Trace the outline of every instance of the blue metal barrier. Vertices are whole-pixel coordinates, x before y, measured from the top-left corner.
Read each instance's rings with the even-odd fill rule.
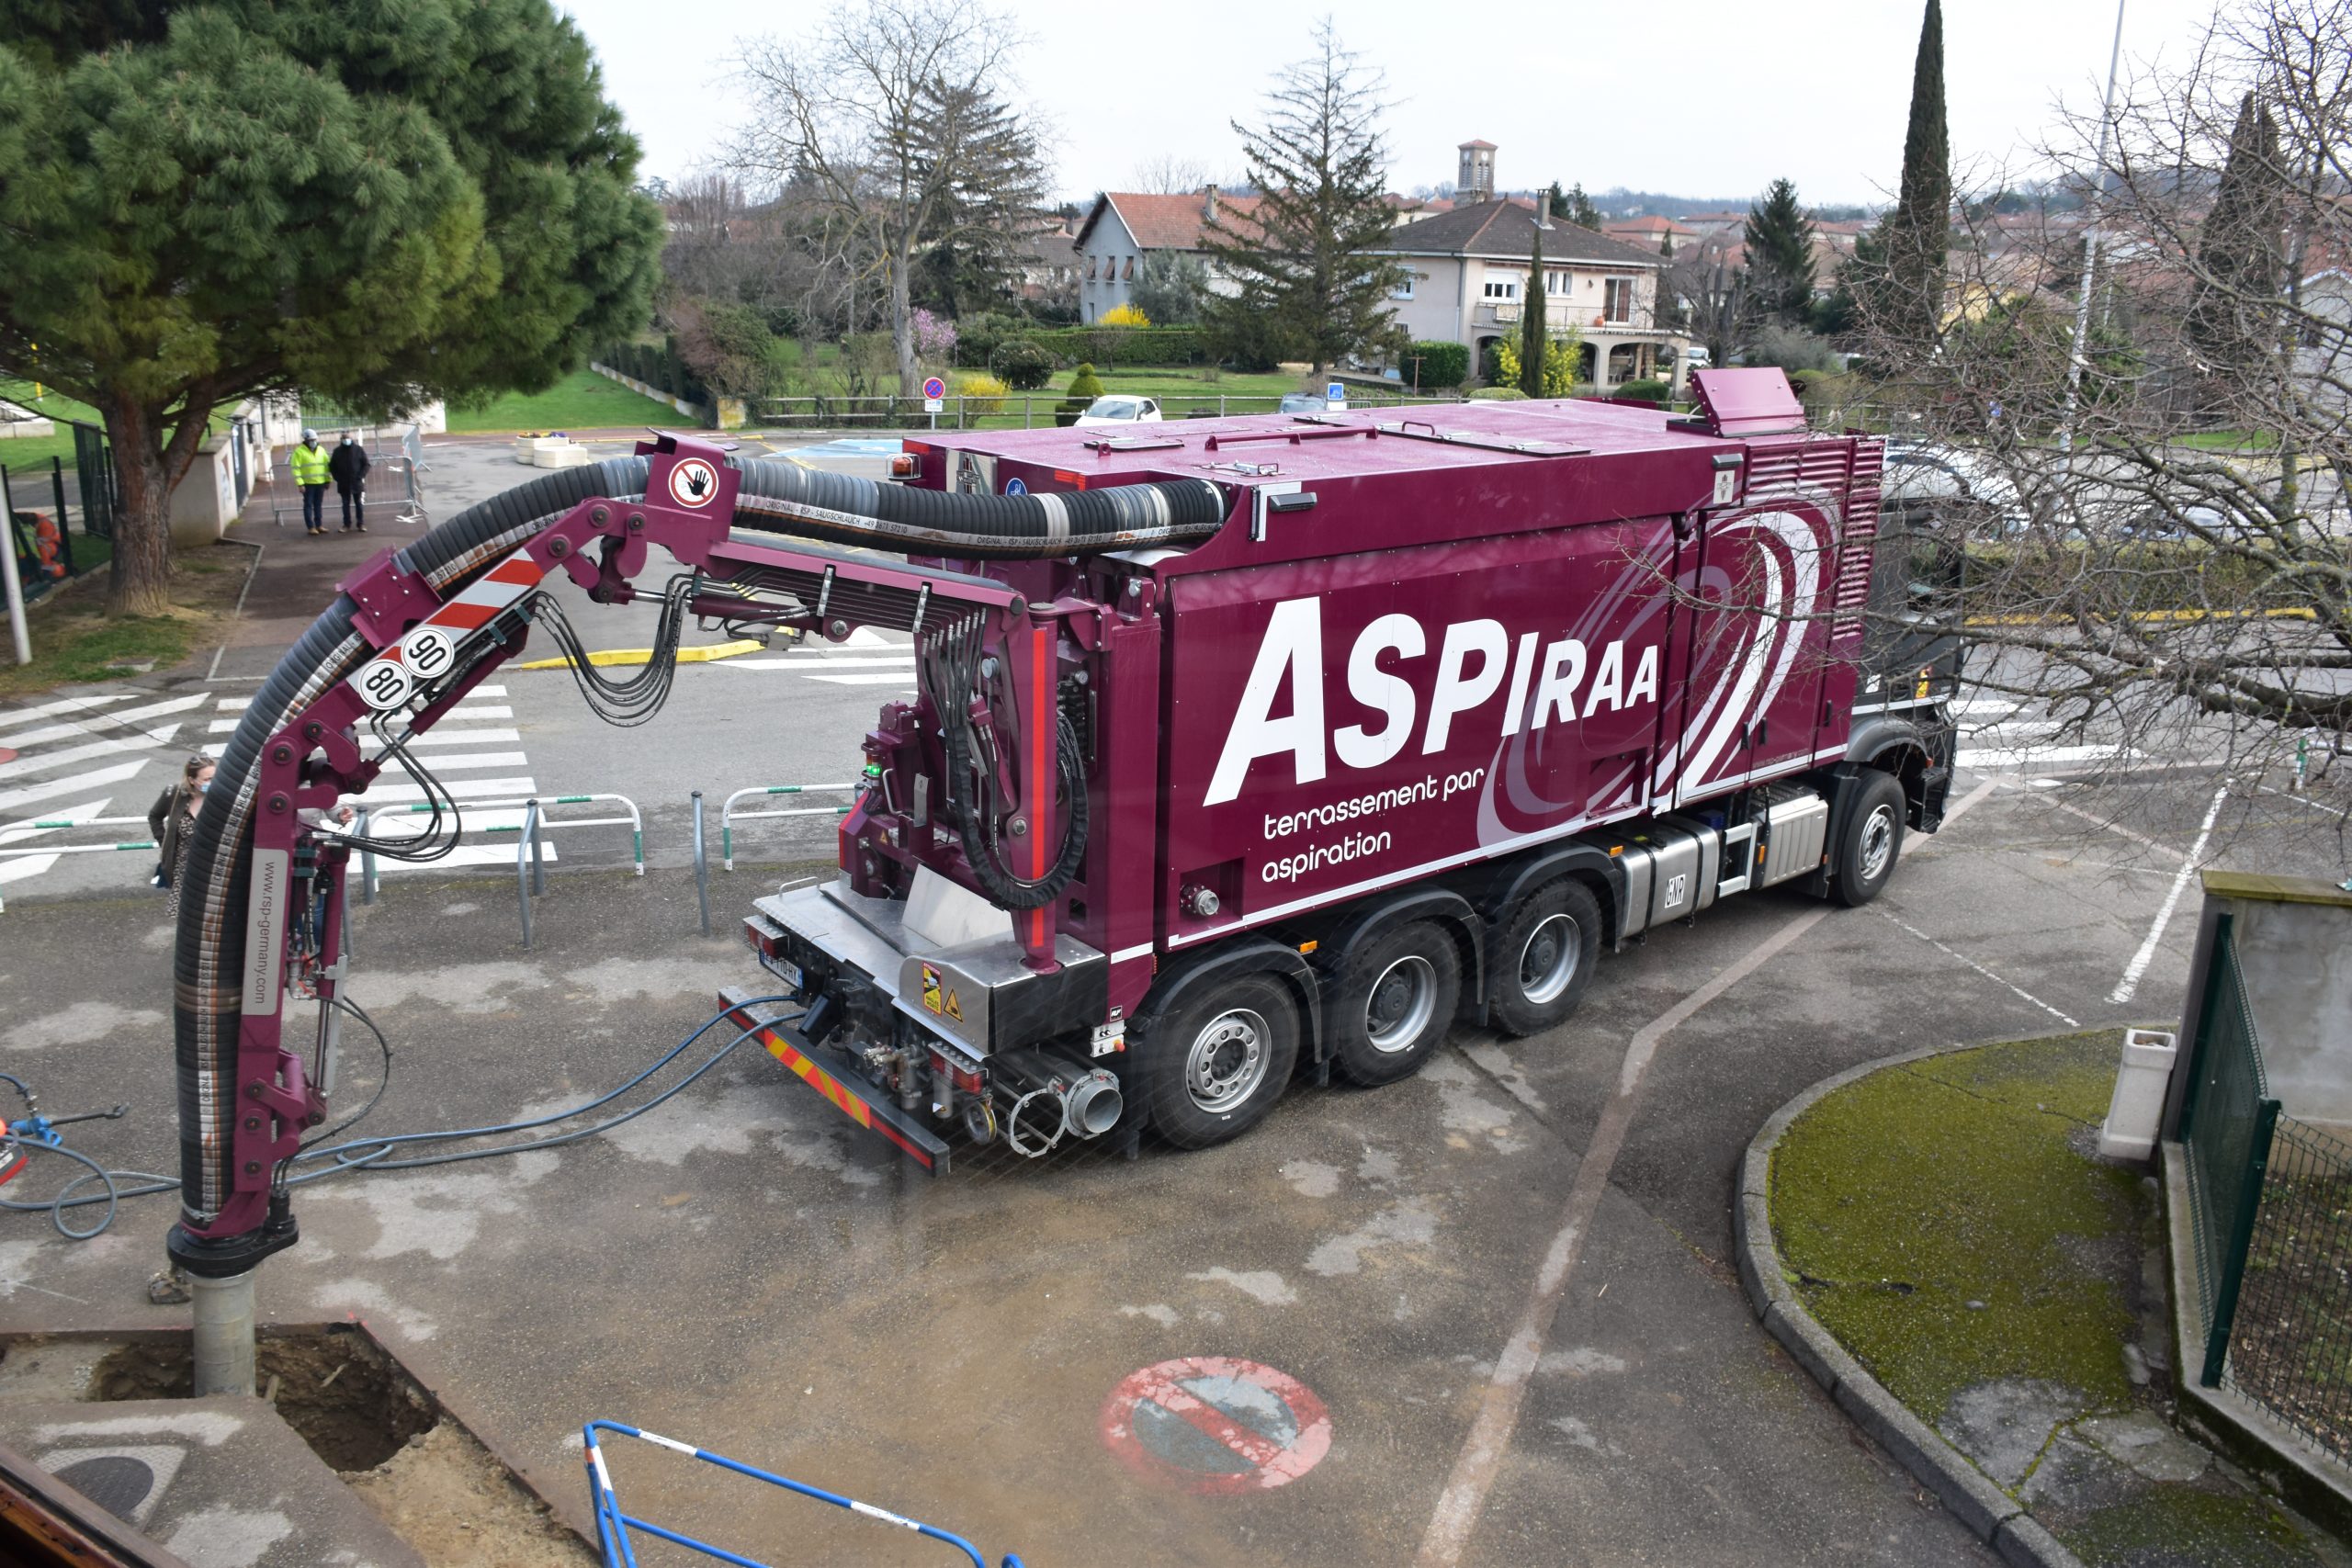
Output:
[[[627,1424],[597,1419],[583,1426],[584,1457],[605,1568],[638,1568],[629,1533],[633,1529],[743,1568],[774,1568],[764,1563],[624,1513],[618,1503],[598,1438],[599,1431],[626,1435],[854,1513],[885,1525],[910,1530],[959,1549],[972,1568],[989,1568],[983,1552],[961,1537],[876,1506],[775,1474]],[[1019,1556],[1007,1552],[1000,1568],[1024,1568]]]

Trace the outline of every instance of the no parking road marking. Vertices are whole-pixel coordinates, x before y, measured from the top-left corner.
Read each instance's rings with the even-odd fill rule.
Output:
[[[1148,1477],[1174,1482],[1201,1495],[1227,1495],[1275,1488],[1303,1476],[1325,1457],[1332,1437],[1329,1418],[1321,1400],[1296,1380],[1256,1362],[1207,1356],[1166,1361],[1140,1370],[1119,1382],[1103,1407],[1101,1422],[1104,1440],[1117,1455]]]

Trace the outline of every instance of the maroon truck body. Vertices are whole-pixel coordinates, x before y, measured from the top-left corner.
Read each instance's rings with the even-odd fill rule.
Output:
[[[1484,401],[1396,411],[934,436],[905,443],[929,489],[1035,495],[1205,477],[1233,498],[1225,527],[1198,546],[986,568],[1023,593],[1040,637],[1012,658],[1024,704],[1049,680],[1085,738],[1088,820],[1085,859],[1050,907],[1014,918],[1035,1004],[1008,1009],[989,965],[922,959],[979,929],[909,933],[896,913],[919,874],[972,887],[950,836],[908,803],[935,794],[943,762],[922,704],[892,705],[866,747],[877,787],[842,826],[842,886],[762,902],[752,938],[798,980],[816,968],[889,995],[836,1008],[847,1059],[919,1113],[901,1019],[941,1035],[930,1076],[969,1085],[994,1053],[1054,1045],[1064,1066],[1129,1049],[1125,1022],[1157,1011],[1174,977],[1223,949],[1317,953],[1330,927],[1433,886],[1464,903],[1463,1011],[1475,1013],[1511,863],[1577,844],[1611,942],[1755,883],[1730,851],[1763,852],[1770,824],[1741,829],[1780,781],[1815,781],[1826,817],[1832,769],[1859,761],[1905,779],[1911,825],[1933,828],[1950,754],[1932,723],[1880,724],[1859,759],[1855,716],[1877,520],[1880,442],[1865,434],[1815,434],[1779,372],[1707,372],[1695,418],[1629,403]],[[1630,881],[1595,829],[1636,829],[1671,814],[1713,826],[1697,895],[1677,903]],[[1340,975],[1294,975],[1310,1057]],[[1823,886],[1832,850],[1816,819],[1806,876]],[[996,996],[985,1026],[964,1016],[976,991]],[[1942,692],[1900,693],[1928,720]],[[1044,773],[1044,728],[1033,725],[1028,766]],[[1054,828],[1027,840],[1042,862]]]

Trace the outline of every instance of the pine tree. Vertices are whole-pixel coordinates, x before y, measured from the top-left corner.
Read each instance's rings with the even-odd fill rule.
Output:
[[[2183,328],[2211,371],[2243,375],[2257,369],[2276,348],[2284,275],[2282,197],[2284,181],[2276,120],[2250,91],[2243,99],[2212,208],[2200,228],[2197,261],[2198,278]]]
[[[1751,288],[1762,310],[1785,323],[1801,325],[1809,315],[1815,278],[1813,254],[1815,232],[1790,180],[1776,178],[1760,202],[1751,207],[1744,234]]]
[[[577,26],[541,0],[424,0],[356,10],[330,0],[280,0],[267,6],[12,6],[0,59],[0,371],[40,377],[97,409],[110,438],[120,491],[109,604],[118,614],[168,612],[170,493],[194,465],[214,413],[257,393],[308,389],[366,413],[508,389],[540,389],[579,365],[593,345],[644,325],[662,240],[662,213],[635,186],[638,157]]]
[[[1917,51],[1904,163],[1896,207],[1881,228],[1886,271],[1883,315],[1874,324],[1894,342],[1922,353],[1934,344],[1943,312],[1951,190],[1943,73],[1942,28],[1939,0],[1927,0]]]
[[[1544,228],[1539,224],[1535,229],[1532,246],[1530,277],[1524,299],[1521,329],[1520,389],[1531,398],[1543,396],[1548,311],[1542,245]]]
[[[1385,152],[1376,123],[1385,107],[1382,78],[1342,48],[1328,17],[1317,27],[1313,56],[1281,71],[1268,96],[1266,121],[1255,130],[1239,124],[1250,183],[1261,195],[1246,216],[1220,214],[1206,229],[1203,247],[1234,290],[1210,300],[1206,321],[1219,345],[1247,361],[1302,356],[1312,361],[1318,380],[1325,367],[1387,333],[1394,324],[1390,299],[1407,273],[1382,253],[1392,243],[1393,216],[1385,201]]]

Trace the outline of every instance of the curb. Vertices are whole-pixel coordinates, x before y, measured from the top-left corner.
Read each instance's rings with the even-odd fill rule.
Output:
[[[1773,1235],[1769,1207],[1770,1157],[1792,1122],[1827,1095],[1877,1072],[1953,1052],[1983,1048],[1993,1042],[1927,1048],[1867,1062],[1815,1083],[1781,1106],[1760,1128],[1744,1154],[1735,1221],[1737,1269],[1750,1303],[1767,1333],[1785,1348],[1854,1423],[1942,1502],[1946,1508],[2012,1568],[2084,1568],[2079,1559],[1963,1455],[1887,1391],[1808,1312],[1788,1283]]]
[[[764,645],[757,640],[744,639],[718,644],[682,648],[674,653],[677,663],[705,662],[731,658],[761,649]],[[647,649],[593,651],[587,655],[587,662],[594,667],[641,666],[650,663],[653,650]],[[573,661],[568,657],[523,662],[513,668],[527,671],[570,669]]]

